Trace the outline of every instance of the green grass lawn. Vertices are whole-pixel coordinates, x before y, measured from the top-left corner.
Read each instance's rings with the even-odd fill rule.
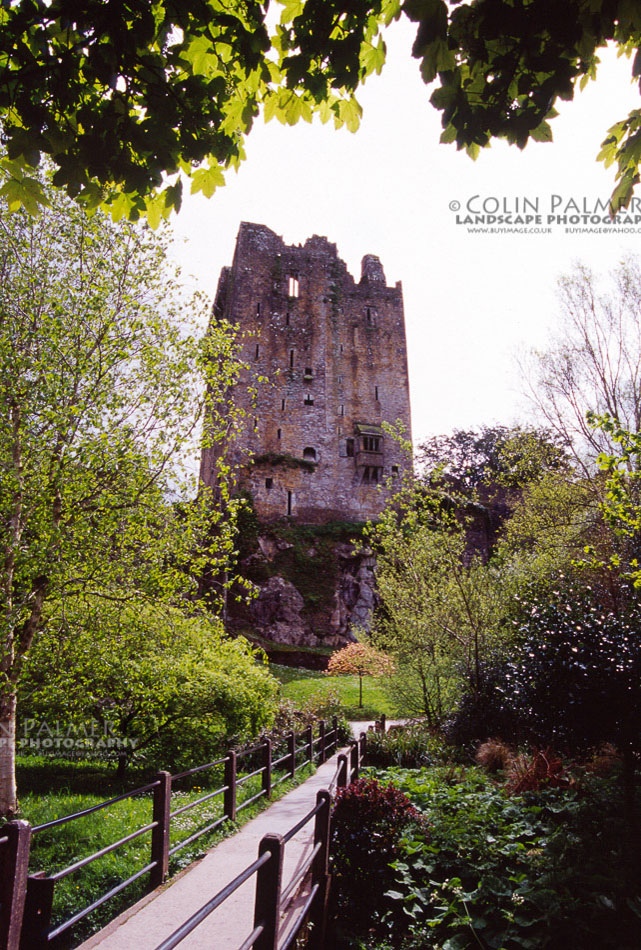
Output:
[[[399,715],[386,694],[380,679],[373,677],[365,677],[363,681],[363,708],[359,708],[359,677],[350,675],[330,676],[323,672],[285,666],[271,663],[269,668],[281,683],[283,696],[297,704],[306,702],[313,696],[335,692],[339,694],[343,712],[350,720],[369,720],[377,718],[383,713],[389,716]]]

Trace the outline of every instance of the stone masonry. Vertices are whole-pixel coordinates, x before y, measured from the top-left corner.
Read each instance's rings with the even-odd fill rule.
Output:
[[[240,227],[232,266],[222,268],[213,313],[236,324],[242,336],[242,357],[249,367],[235,389],[234,399],[247,413],[247,426],[235,449],[243,487],[251,493],[259,521],[267,523],[287,518],[306,525],[334,521],[365,521],[380,514],[388,492],[385,483],[400,476],[407,462],[397,442],[384,432],[381,423],[402,421],[410,438],[410,411],[406,343],[401,283],[389,288],[379,258],[370,254],[363,256],[361,277],[357,284],[327,238],[314,235],[302,245],[288,245],[266,226],[243,222]],[[206,484],[213,482],[213,450],[204,450],[201,477]]]

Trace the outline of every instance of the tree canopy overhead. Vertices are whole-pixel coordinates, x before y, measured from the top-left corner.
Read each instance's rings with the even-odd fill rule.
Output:
[[[191,189],[210,196],[244,157],[243,140],[258,113],[291,125],[314,114],[355,131],[362,111],[353,93],[369,74],[380,71],[385,61],[384,29],[403,13],[418,26],[412,54],[420,60],[424,81],[439,83],[430,100],[442,112],[443,140],[466,149],[473,158],[492,138],[503,137],[522,148],[528,140],[549,141],[556,99],[572,99],[575,86],[596,77],[599,49],[611,40],[629,56],[641,46],[641,10],[630,0],[476,0],[448,5],[441,0],[279,0],[281,19],[271,33],[266,21],[268,4],[249,0],[128,0],[124,3],[17,0],[0,8],[0,115],[8,157],[3,161],[9,176],[1,191],[11,204],[35,210],[45,198],[32,171],[45,153],[57,167],[55,182],[89,206],[108,205],[114,217],[147,215],[152,224],[181,206],[182,172],[191,176]],[[628,203],[637,180],[641,148],[641,108],[616,123],[608,133],[599,157],[608,165],[616,161],[618,182],[612,197],[614,211]],[[641,56],[635,55],[632,77],[641,75]]]
[[[413,53],[422,58],[421,71],[426,83],[438,77],[440,84],[430,100],[443,113],[441,142],[456,142],[459,148],[465,147],[473,157],[494,138],[502,137],[523,149],[529,139],[550,142],[552,135],[548,120],[557,115],[554,105],[557,100],[572,100],[577,83],[581,89],[597,75],[598,50],[612,40],[625,55],[635,54],[631,76],[636,79],[641,73],[641,8],[632,0],[566,0],[562,4],[549,0],[474,0],[470,3],[453,4],[449,10],[444,0],[409,0],[403,5],[407,13],[421,23]],[[637,181],[641,153],[641,108],[618,121],[608,132],[598,157],[608,166],[617,161],[617,184],[610,201],[613,213],[628,204]]]
[[[147,215],[152,223],[181,205],[180,170],[192,176],[192,190],[210,195],[224,180],[222,169],[236,166],[244,156],[243,140],[260,108],[290,125],[320,109],[322,119],[357,128],[360,110],[352,91],[372,70],[380,70],[385,54],[379,30],[399,10],[396,0],[380,0],[350,4],[335,0],[287,0],[274,35],[270,37],[265,21],[268,4],[249,0],[132,0],[121,4],[92,0],[80,6],[67,0],[44,3],[21,0],[0,9],[0,113],[9,160],[4,165],[12,176],[1,191],[10,202],[35,209],[44,196],[29,171],[45,153],[58,167],[53,181],[89,206],[107,203],[116,217]]]

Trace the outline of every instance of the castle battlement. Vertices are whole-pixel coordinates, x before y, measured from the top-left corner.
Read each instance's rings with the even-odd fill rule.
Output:
[[[380,258],[368,253],[363,258],[360,280],[357,284],[328,238],[316,234],[300,245],[290,245],[263,224],[241,223],[232,265],[222,269],[213,312],[236,325],[242,335],[242,357],[249,367],[234,391],[234,400],[248,413],[248,424],[237,447],[242,466],[242,487],[251,492],[258,516],[263,522],[289,517],[304,523],[320,523],[335,519],[361,521],[377,516],[385,504],[386,492],[379,489],[390,478],[398,478],[407,462],[397,443],[384,432],[381,423],[402,421],[410,433],[410,409],[406,343],[401,283],[388,287]],[[201,476],[207,484],[214,469],[205,449]],[[259,394],[254,407],[250,390],[255,388]],[[265,377],[269,382],[256,384],[257,377]]]

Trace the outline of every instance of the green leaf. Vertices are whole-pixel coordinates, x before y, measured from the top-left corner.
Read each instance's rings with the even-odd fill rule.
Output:
[[[218,165],[211,165],[206,168],[198,169],[192,176],[191,194],[202,191],[206,198],[210,198],[213,194],[216,188],[225,184],[225,179],[222,171]]]
[[[530,134],[532,139],[537,142],[551,142],[553,137],[551,128],[547,122],[543,121],[540,125],[533,129]]]

